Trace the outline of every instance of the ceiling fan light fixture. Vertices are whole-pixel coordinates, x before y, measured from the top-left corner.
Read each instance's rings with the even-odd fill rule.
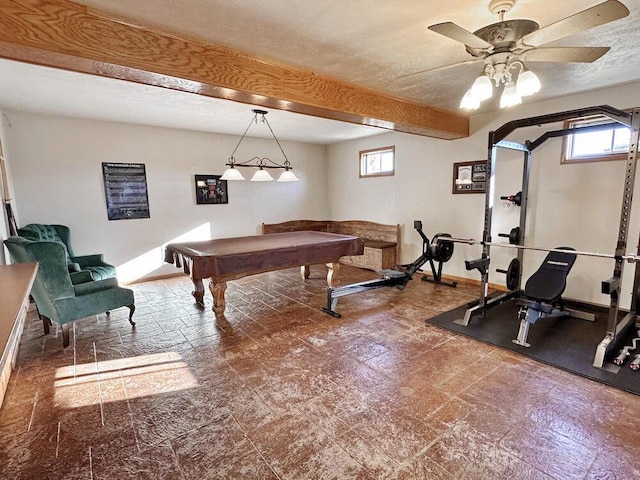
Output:
[[[541,87],[541,83],[537,75],[533,72],[527,69],[523,69],[520,73],[517,80],[516,85],[517,94],[522,97],[531,95],[537,93]]]
[[[513,81],[508,81],[505,85],[503,93],[500,100],[500,108],[506,108],[517,105],[522,103],[522,97],[518,94],[516,86]]]
[[[472,93],[472,89],[468,89],[462,99],[460,105],[460,109],[471,110],[477,110],[480,106],[480,101],[473,97]]]
[[[492,97],[493,91],[493,87],[491,79],[485,74],[481,74],[481,75],[477,77],[472,86],[470,90],[471,94],[475,100],[479,102],[483,101]]]

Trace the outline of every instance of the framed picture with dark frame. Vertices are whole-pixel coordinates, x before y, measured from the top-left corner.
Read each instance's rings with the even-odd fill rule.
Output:
[[[103,162],[102,167],[108,220],[139,219],[150,218],[148,194],[145,164],[137,163],[117,163]]]
[[[228,204],[228,197],[227,180],[221,180],[221,175],[195,175],[195,191],[197,204]]]
[[[486,189],[486,160],[453,163],[453,173],[452,194],[479,193],[485,193]]]

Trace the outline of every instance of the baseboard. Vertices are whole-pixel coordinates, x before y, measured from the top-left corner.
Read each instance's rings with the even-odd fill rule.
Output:
[[[20,340],[24,328],[25,320],[25,316],[20,314],[18,321],[15,323],[8,340],[5,348],[0,359],[0,409],[2,406],[5,394],[7,390],[11,374],[14,367]]]
[[[456,283],[480,287],[481,285],[481,281],[476,279],[472,279],[465,277],[458,276],[447,274],[443,274],[442,279],[444,280],[458,282]],[[499,284],[489,283],[490,290],[509,292],[505,285]],[[432,276],[431,271],[419,270],[418,272],[422,274],[427,274]]]

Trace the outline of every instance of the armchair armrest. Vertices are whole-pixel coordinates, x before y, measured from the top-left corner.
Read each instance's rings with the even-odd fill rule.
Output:
[[[73,263],[68,263],[67,266],[69,273],[71,274],[75,272],[79,272],[82,270],[80,265],[78,263],[72,262]]]
[[[81,268],[85,268],[91,266],[100,266],[109,265],[104,262],[103,258],[103,254],[92,254],[88,255],[73,257],[71,259],[72,261],[79,264]]]
[[[113,288],[118,287],[118,283],[116,278],[108,278],[110,279],[99,280],[86,283],[78,284],[74,285],[73,288],[76,296],[81,296],[100,291]]]
[[[90,272],[85,270],[86,271],[82,271],[72,272],[70,274],[71,281],[74,286],[79,284],[93,281],[93,279]]]

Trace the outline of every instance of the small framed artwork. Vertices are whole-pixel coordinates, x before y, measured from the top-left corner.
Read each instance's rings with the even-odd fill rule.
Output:
[[[471,193],[485,193],[486,189],[486,160],[479,160],[481,161],[463,162],[454,163],[453,168],[453,177],[452,194]]]
[[[228,202],[227,180],[221,180],[221,175],[195,175],[195,186],[196,200],[197,204],[227,204]]]

